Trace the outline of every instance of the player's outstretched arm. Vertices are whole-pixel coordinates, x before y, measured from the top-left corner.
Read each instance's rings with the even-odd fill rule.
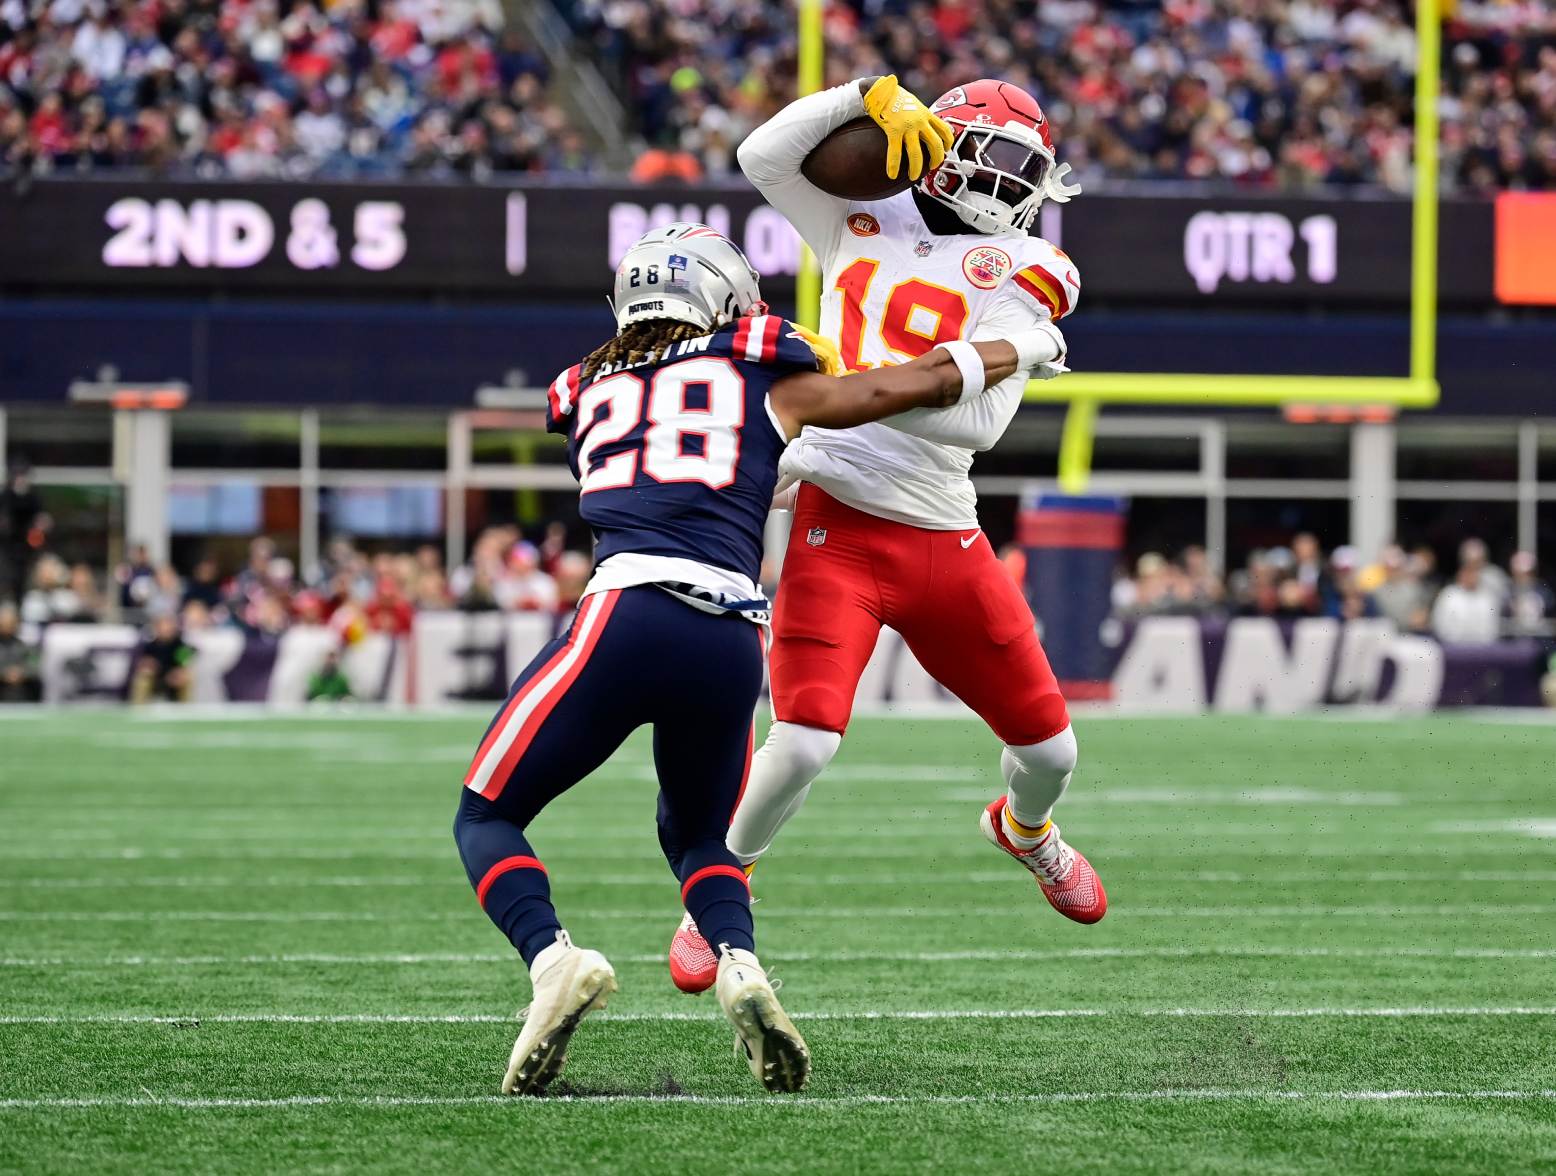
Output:
[[[1035,331],[1049,332],[1055,341],[1053,354],[1038,353],[1040,362],[1035,370],[1024,370],[989,388],[985,394],[945,408],[921,408],[888,418],[884,423],[899,430],[932,442],[983,452],[995,446],[1019,408],[1029,378],[1048,378],[1064,369],[1067,347],[1059,330],[1042,313],[1019,299],[1006,299],[997,304],[976,328],[973,339],[1018,338]]]
[[[848,428],[917,408],[944,407],[979,395],[985,388],[1016,373],[1024,357],[1016,343],[1001,341],[940,345],[912,362],[838,377],[808,372],[787,376],[772,387],[769,400],[788,437],[795,437],[806,424],[827,428]]]

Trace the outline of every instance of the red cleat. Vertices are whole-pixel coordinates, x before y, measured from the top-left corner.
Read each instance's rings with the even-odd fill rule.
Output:
[[[668,955],[671,978],[677,988],[688,994],[698,994],[713,987],[718,977],[718,958],[698,929],[690,914],[686,913],[672,940]]]
[[[1056,826],[1031,850],[1018,849],[1007,837],[1003,825],[1003,814],[1008,798],[1002,795],[988,805],[981,816],[980,824],[986,838],[1022,864],[1034,875],[1043,894],[1052,907],[1067,918],[1085,924],[1097,923],[1107,912],[1107,897],[1099,877],[1086,858],[1063,841]]]

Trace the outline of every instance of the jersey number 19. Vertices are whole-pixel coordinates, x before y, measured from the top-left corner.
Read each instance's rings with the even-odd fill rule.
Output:
[[[939,344],[960,339],[970,311],[966,299],[961,292],[913,277],[896,285],[888,296],[878,331],[887,349],[910,359],[920,357]],[[861,359],[866,321],[862,308],[881,262],[861,257],[842,270],[834,286],[843,294],[839,349],[846,370],[863,371],[873,366]],[[926,315],[934,320],[933,328],[924,330]]]

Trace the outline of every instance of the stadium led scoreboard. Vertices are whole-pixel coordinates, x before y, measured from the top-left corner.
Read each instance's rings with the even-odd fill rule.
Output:
[[[681,218],[706,221],[741,243],[778,298],[788,296],[800,258],[799,242],[785,220],[745,185],[652,188],[621,186],[180,182],[41,179],[0,192],[0,283],[9,289],[255,293],[296,297],[344,293],[594,300],[624,248],[649,227]],[[1087,301],[1223,307],[1311,303],[1329,306],[1401,306],[1410,298],[1410,201],[1390,198],[1305,199],[1252,194],[1195,198],[1142,193],[1089,194],[1067,206],[1046,206],[1038,231],[1074,255],[1084,268]],[[1449,308],[1556,302],[1556,194],[1507,194],[1497,201],[1450,200],[1442,202],[1439,301]]]

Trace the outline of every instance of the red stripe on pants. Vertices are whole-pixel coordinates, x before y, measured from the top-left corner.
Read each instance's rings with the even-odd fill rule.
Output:
[[[575,635],[585,628],[590,628],[576,659],[563,677],[553,685],[533,711],[499,762],[482,794],[489,801],[498,797],[539,729],[582,672],[597,645],[620,595],[620,589],[599,594],[601,599],[592,626],[581,624],[575,630]]]
[[[535,687],[567,653],[571,646],[570,639],[531,678],[508,702],[497,721],[493,723],[473,758],[464,781],[467,786],[474,777],[478,767],[502,732],[514,711]]]

